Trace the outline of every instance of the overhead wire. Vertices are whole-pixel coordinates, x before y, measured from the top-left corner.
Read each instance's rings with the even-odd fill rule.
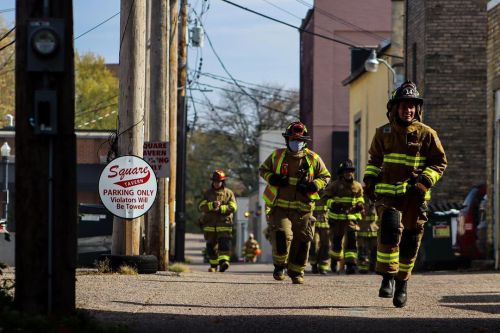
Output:
[[[290,27],[299,31],[305,33],[321,38],[334,42],[348,46],[354,48],[360,49],[373,50],[372,49],[364,47],[343,41],[337,38],[331,37],[321,34],[313,32],[286,22],[261,13],[256,11],[240,5],[228,0],[220,0],[241,9],[262,17],[270,20],[284,25]],[[402,57],[394,55],[385,54],[385,56],[402,59]]]
[[[112,19],[120,14],[120,12],[118,12],[116,13],[110,17],[101,22],[95,26],[80,34],[76,37],[73,39],[76,40],[90,32],[96,29]]]
[[[256,98],[245,91],[232,75],[227,68],[215,49],[211,40],[208,34],[204,28],[205,32],[205,35],[209,44],[210,47],[216,57],[216,58],[223,69],[226,73],[240,90],[258,105],[269,110],[278,112],[290,115],[299,118],[298,115],[293,115],[285,111],[284,111],[269,107],[260,103]],[[200,23],[204,29],[203,24],[200,20]],[[197,15],[196,11],[194,11],[195,15]]]
[[[335,15],[323,9],[316,5],[316,6],[310,4],[302,0],[295,0],[299,3],[309,8],[309,9],[313,9],[324,16],[331,19],[332,20],[340,23],[346,26],[349,26],[355,29],[368,35],[376,40],[380,41],[386,39],[386,37],[379,35],[376,33],[372,31],[367,30],[355,24]]]

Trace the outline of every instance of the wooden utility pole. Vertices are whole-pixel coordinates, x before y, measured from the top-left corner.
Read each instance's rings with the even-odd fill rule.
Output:
[[[170,21],[171,23],[169,43],[170,47],[169,54],[169,131],[170,153],[170,171],[168,196],[169,218],[171,230],[175,228],[175,203],[176,199],[177,155],[177,86],[178,47],[178,0],[170,0]]]
[[[151,28],[150,67],[150,141],[155,142],[163,142],[167,140],[169,88],[167,59],[169,52],[169,47],[168,43],[170,14],[169,9],[169,0],[154,0],[151,5]],[[147,243],[147,253],[155,255],[158,259],[159,265],[159,270],[166,270],[168,266],[168,236],[165,210],[167,202],[166,178],[158,178],[158,190],[156,200],[148,214]]]
[[[74,67],[72,1],[62,0],[16,0],[16,132],[15,145],[16,151],[15,176],[16,190],[15,194],[16,238],[15,302],[19,310],[26,313],[39,314],[72,314],[75,310],[75,285],[77,213],[76,186],[76,140],[74,130]]]
[[[187,121],[186,108],[187,104],[186,97],[187,67],[187,35],[188,5],[187,0],[181,0],[180,19],[179,50],[178,97],[177,132],[178,139],[177,146],[177,168],[178,172],[177,176],[176,193],[176,228],[175,251],[175,260],[181,262],[185,261],[185,226],[186,222],[185,213],[185,191],[186,169],[186,155],[185,151],[186,143],[186,119]]]
[[[120,50],[119,83],[120,87],[118,136],[118,156],[133,155],[142,157],[143,153],[144,133],[144,105],[145,41],[145,1],[121,0],[120,29]],[[126,220],[115,216],[113,223],[112,254],[139,255],[140,236],[140,218]]]

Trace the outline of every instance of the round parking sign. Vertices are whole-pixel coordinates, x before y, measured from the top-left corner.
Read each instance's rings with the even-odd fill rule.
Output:
[[[156,197],[157,189],[157,181],[154,173],[150,165],[141,158],[130,155],[126,155],[115,159],[108,164],[101,173],[99,181],[99,195],[104,205],[110,212],[116,216],[127,219],[131,219],[139,217],[146,213],[152,206]]]

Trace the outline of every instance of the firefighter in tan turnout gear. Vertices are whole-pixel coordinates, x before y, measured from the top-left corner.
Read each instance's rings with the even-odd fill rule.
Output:
[[[225,187],[226,176],[223,170],[214,170],[212,177],[212,186],[204,192],[203,198],[198,207],[204,213],[201,219],[201,224],[206,242],[206,247],[210,265],[209,272],[216,272],[218,265],[220,273],[226,271],[229,267],[233,221],[233,214],[236,210],[237,206],[234,194],[231,190]]]
[[[368,273],[368,271],[374,271],[375,269],[377,246],[377,236],[379,227],[377,223],[377,215],[374,202],[365,196],[364,212],[362,214],[362,219],[359,225],[359,231],[357,232],[358,252],[358,269],[359,273],[364,274]]]
[[[274,267],[273,277],[277,280],[285,280],[285,269],[294,284],[302,284],[304,280],[303,276],[308,257],[309,246],[314,234],[314,219],[313,214],[314,204],[319,198],[318,191],[324,188],[329,180],[330,175],[319,155],[306,148],[306,142],[311,140],[304,124],[300,122],[291,122],[283,134],[286,142],[286,148],[275,150],[264,162],[259,169],[260,175],[268,184],[262,197],[270,211],[268,217]]]
[[[316,274],[318,273],[323,275],[327,274],[329,267],[330,231],[330,227],[328,221],[328,214],[327,197],[325,197],[323,191],[320,191],[320,200],[316,202],[313,213],[316,220],[315,225],[315,231],[313,240],[311,244],[309,255],[309,259],[312,269],[312,273]]]
[[[387,105],[389,123],[377,129],[369,151],[370,157],[364,174],[365,191],[370,198],[376,198],[376,205],[380,223],[378,240],[376,272],[383,276],[379,297],[392,298],[395,307],[405,307],[407,300],[407,282],[410,277],[417,255],[424,229],[424,224],[427,220],[426,211],[431,189],[441,177],[447,165],[445,153],[435,130],[421,122],[423,101],[414,82],[407,81],[394,91]]]
[[[332,249],[330,254],[332,259],[332,271],[336,273],[337,262],[344,259],[346,267],[345,274],[354,274],[356,271],[357,255],[357,248],[356,231],[359,229],[358,224],[362,217],[361,213],[364,207],[363,189],[361,184],[354,180],[354,173],[355,169],[351,160],[346,160],[339,165],[338,172],[339,179],[329,184],[325,190],[325,194],[328,198],[328,205],[329,211],[328,216],[331,229],[332,241]]]

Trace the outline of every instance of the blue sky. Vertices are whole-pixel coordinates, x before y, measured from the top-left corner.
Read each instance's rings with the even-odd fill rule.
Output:
[[[209,10],[203,15],[202,20],[207,34],[211,39],[215,49],[229,71],[236,78],[247,82],[277,84],[290,88],[299,88],[299,32],[293,29],[247,12],[232,6],[220,0],[192,0],[188,3],[200,14],[203,3],[210,4]],[[119,27],[119,15],[95,30],[75,40],[75,48],[80,52],[91,52],[101,55],[110,63],[118,63]],[[120,10],[120,0],[74,0],[74,33],[75,37],[110,17]],[[299,26],[308,9],[304,3],[312,5],[313,0],[233,0],[233,2],[295,25]],[[189,57],[189,67],[193,69],[198,66],[197,58],[203,57],[202,71],[228,77],[217,60],[206,39],[203,49],[190,47],[188,51]],[[15,7],[15,0],[0,0],[0,10]],[[10,27],[14,23],[14,11],[4,14]],[[194,20],[195,16],[191,11],[190,19]]]

